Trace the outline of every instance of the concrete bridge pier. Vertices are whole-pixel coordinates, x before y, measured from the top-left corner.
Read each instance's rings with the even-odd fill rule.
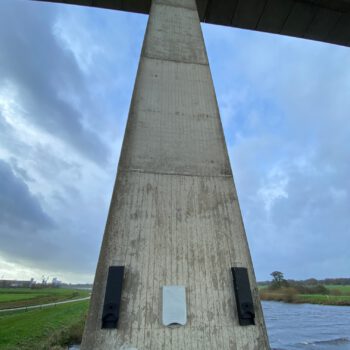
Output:
[[[184,350],[195,349],[265,350],[269,347],[251,260],[230,165],[195,0],[153,0],[142,51],[114,190],[95,278],[91,302],[83,338],[82,349]],[[125,266],[120,315],[117,329],[101,329],[101,322],[108,268],[116,265]],[[167,327],[162,324],[162,287],[170,285],[185,286],[186,293],[187,322],[184,326]],[[234,267],[247,267],[255,312],[255,325],[240,326],[231,272]]]

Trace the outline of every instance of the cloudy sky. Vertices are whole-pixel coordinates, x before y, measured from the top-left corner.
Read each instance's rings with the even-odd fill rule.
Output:
[[[142,15],[72,6],[39,3],[26,0],[0,0],[0,277],[21,279],[46,275],[70,282],[92,282],[109,204],[147,17]],[[269,272],[279,269],[289,278],[350,277],[350,77],[350,49],[309,41],[210,25],[202,25],[242,211],[258,280],[270,279]]]

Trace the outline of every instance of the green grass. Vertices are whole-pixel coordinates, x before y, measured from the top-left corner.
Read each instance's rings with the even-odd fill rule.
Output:
[[[292,303],[305,303],[318,304],[329,305],[350,306],[350,286],[332,285],[325,285],[329,292],[328,294],[298,294],[294,288],[285,288],[273,290],[269,290],[263,287],[259,289],[260,296],[261,300],[265,300],[280,301]]]
[[[350,297],[350,285],[325,285],[325,287],[331,291],[333,290],[337,290],[343,295],[349,295]]]
[[[0,350],[26,350],[33,349],[37,350],[58,349],[62,346],[66,346],[72,343],[80,343],[81,337],[89,301],[87,300],[67,304],[63,304],[51,307],[23,312],[0,314]]]
[[[300,295],[300,293],[297,297],[296,301],[299,303],[310,303],[314,304],[335,305],[345,305],[350,306],[350,296],[348,295],[342,295],[338,296],[334,295],[330,295],[310,294],[311,295],[306,294]]]
[[[21,307],[55,302],[72,299],[75,299],[84,297],[89,296],[89,291],[81,290],[77,290],[58,288],[30,289],[31,288],[0,288],[0,310],[3,309]]]

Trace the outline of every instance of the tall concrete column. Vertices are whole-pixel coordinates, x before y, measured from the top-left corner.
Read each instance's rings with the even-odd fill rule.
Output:
[[[81,349],[125,349],[171,349],[176,350],[201,349],[264,350],[269,348],[251,260],[233,179],[218,108],[196,6],[195,0],[153,0],[140,61],[113,195],[96,274],[89,312]],[[124,265],[125,269],[120,318],[117,329],[101,329],[101,320],[108,268],[112,265]],[[248,268],[256,315],[254,326],[239,325],[230,269],[233,265]],[[186,287],[187,309],[187,325],[174,328],[162,326],[162,289],[163,285],[181,285]]]

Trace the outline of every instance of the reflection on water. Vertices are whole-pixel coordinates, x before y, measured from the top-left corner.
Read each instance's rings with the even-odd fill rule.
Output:
[[[262,304],[271,347],[274,350],[350,350],[350,307],[303,304],[290,304],[264,301]],[[70,349],[78,350],[79,346],[70,347]]]
[[[290,304],[266,301],[262,303],[266,324],[268,331],[271,348],[276,350],[350,350],[350,307],[303,304]]]

